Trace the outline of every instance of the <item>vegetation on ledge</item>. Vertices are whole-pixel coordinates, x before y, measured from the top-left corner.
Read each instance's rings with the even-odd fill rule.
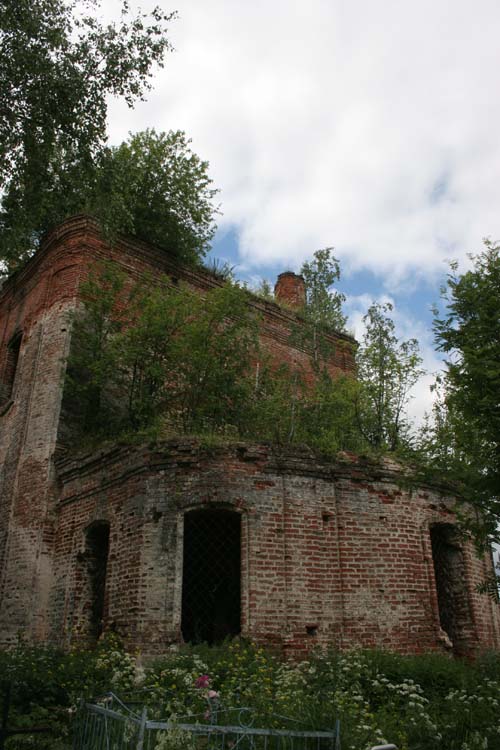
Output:
[[[395,448],[404,441],[409,426],[403,415],[410,384],[417,375],[419,360],[415,350],[402,364],[397,360],[397,341],[382,310],[372,311],[373,323],[360,350],[366,377],[359,381],[351,374],[332,376],[331,362],[335,354],[335,344],[329,333],[330,305],[336,316],[339,302],[317,294],[318,277],[327,260],[322,250],[309,265],[311,285],[317,297],[290,332],[290,344],[310,353],[304,364],[277,362],[260,346],[259,333],[261,323],[245,289],[230,281],[202,296],[181,283],[173,284],[168,277],[153,280],[147,276],[134,283],[115,264],[105,263],[87,279],[81,290],[83,303],[73,318],[72,346],[68,362],[65,401],[67,421],[81,427],[75,439],[93,442],[115,438],[133,440],[134,434],[159,439],[175,435],[199,435],[213,439],[270,441],[278,445],[303,444],[324,454],[334,455],[339,451],[367,452]],[[383,355],[374,345],[383,340]]]

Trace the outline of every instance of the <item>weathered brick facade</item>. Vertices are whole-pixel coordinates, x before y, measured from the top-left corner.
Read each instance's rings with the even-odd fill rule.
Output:
[[[187,634],[209,634],[209,639],[237,631],[296,655],[316,645],[381,646],[404,652],[453,649],[458,654],[500,647],[498,604],[475,590],[492,569],[489,557],[477,558],[471,545],[455,538],[453,499],[435,487],[409,487],[397,465],[377,465],[347,456],[336,462],[321,460],[303,450],[280,450],[272,446],[236,444],[225,448],[207,448],[188,438],[152,446],[111,446],[90,454],[65,452],[60,414],[65,363],[70,341],[69,313],[76,305],[79,283],[98,258],[113,257],[134,277],[148,269],[185,280],[201,293],[221,283],[207,273],[180,268],[171,258],[139,243],[120,242],[109,249],[90,220],[79,216],[58,228],[35,257],[0,290],[0,370],[3,386],[0,396],[0,635],[3,643],[13,643],[19,632],[32,639],[68,645],[76,639],[95,640],[103,627],[117,630],[129,645],[153,655]],[[308,352],[290,345],[288,332],[297,315],[274,304],[255,300],[263,319],[261,338],[275,360],[308,364]],[[354,372],[353,339],[336,335],[332,372]],[[296,305],[297,288],[286,291]],[[220,567],[229,568],[225,579],[219,576]]]

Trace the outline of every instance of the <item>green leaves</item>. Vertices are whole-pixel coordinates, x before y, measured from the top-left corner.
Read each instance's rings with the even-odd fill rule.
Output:
[[[358,386],[352,377],[331,378],[325,370],[307,381],[301,371],[271,362],[259,346],[259,321],[244,289],[229,282],[210,291],[205,296],[183,284],[175,284],[167,277],[153,279],[147,276],[134,283],[115,265],[108,263],[101,266],[81,287],[82,305],[73,318],[73,332],[63,408],[66,426],[78,425],[81,431],[71,437],[76,441],[85,435],[97,440],[135,434],[157,437],[178,434],[218,435],[271,441],[277,444],[304,443],[331,456],[339,450],[355,450],[363,444],[355,420],[355,405]]]
[[[306,339],[312,363],[306,372],[296,365],[277,364],[259,346],[259,323],[246,290],[229,281],[204,295],[182,284],[175,284],[168,278],[144,278],[133,284],[119,269],[108,263],[82,286],[83,305],[74,319],[73,342],[68,365],[66,411],[78,409],[76,422],[82,426],[83,432],[99,438],[149,431],[151,437],[178,434],[206,434],[272,441],[275,445],[304,444],[325,454],[335,455],[339,450],[364,451],[368,445],[381,450],[396,450],[407,437],[408,427],[405,415],[410,390],[421,373],[417,341],[397,342],[389,306],[372,305],[365,319],[367,329],[358,360],[360,383],[352,376],[331,377],[328,366],[332,338],[326,324],[313,325],[314,346]],[[302,335],[312,333],[306,311]],[[316,276],[317,298],[327,302]]]
[[[240,429],[245,419],[245,412],[252,386],[252,375],[259,357],[258,322],[249,305],[245,291],[235,285],[228,283],[222,287],[209,293],[205,299],[198,299],[196,316],[185,330],[182,344],[184,355],[179,365],[180,376],[184,386],[181,398],[183,431],[211,431],[229,426]]]
[[[129,316],[131,294],[126,289],[126,275],[111,263],[103,263],[97,273],[93,274],[82,284],[81,291],[83,298],[80,308],[72,315],[72,345],[66,373],[66,385],[63,406],[68,422],[75,421],[83,433],[106,434],[116,429],[119,422],[118,411],[112,407],[118,399],[116,391],[117,381],[116,361],[119,354],[117,350],[119,334],[130,321]]]
[[[301,272],[305,282],[306,290],[306,305],[303,312],[307,320],[321,330],[332,329],[338,331],[345,331],[346,318],[342,312],[342,305],[345,300],[345,296],[336,290],[332,291],[332,286],[340,279],[340,266],[339,262],[332,253],[333,248],[325,248],[315,252],[312,261],[307,261],[302,265]]]
[[[332,248],[325,248],[315,252],[312,260],[303,263],[300,274],[304,277],[306,298],[304,307],[299,311],[300,318],[292,328],[290,339],[292,344],[301,348],[311,351],[311,365],[316,377],[320,377],[323,370],[328,371],[328,363],[333,357],[335,343],[331,336],[335,331],[345,331],[346,318],[342,312],[342,305],[345,300],[344,295],[331,287],[340,279],[340,266],[338,261],[332,253]]]
[[[95,185],[89,193],[90,210],[100,221],[106,233],[112,237],[119,232],[131,234],[167,250],[185,262],[194,263],[202,258],[215,231],[214,216],[218,209],[212,204],[217,191],[211,188],[211,181],[208,175],[208,165],[189,149],[190,140],[180,131],[158,134],[153,130],[147,130],[132,136],[117,148],[105,149],[95,173]]]
[[[484,521],[483,535],[495,536],[495,526],[500,515],[500,256],[500,246],[487,240],[482,253],[470,256],[473,268],[459,276],[457,264],[452,264],[443,296],[446,306],[445,314],[441,316],[435,311],[434,331],[438,348],[447,355],[446,370],[439,383],[439,395],[425,448],[432,464],[459,481],[464,496],[481,509]]]
[[[0,5],[0,185],[2,189],[0,217],[0,257],[11,271],[34,252],[43,233],[68,215],[86,209],[90,187],[94,181],[94,171],[106,140],[107,95],[123,96],[130,106],[148,89],[152,69],[155,64],[162,65],[164,56],[171,47],[166,35],[167,24],[176,17],[157,8],[149,14],[131,16],[127,3],[123,2],[120,22],[104,25],[97,20],[98,3],[91,0],[88,15],[80,14],[75,3],[62,0],[18,0]]]
[[[204,298],[185,285],[173,285],[168,276],[153,281],[146,276],[136,285],[126,284],[122,273],[115,266],[105,265],[82,286],[83,306],[74,319],[72,351],[69,358],[65,404],[76,406],[84,432],[102,438],[151,428],[177,432],[216,432],[230,425],[237,426],[241,423],[250,388],[251,376],[258,351],[257,322],[247,302],[247,293],[236,285],[227,284],[210,292]]]
[[[423,373],[417,339],[412,339],[399,343],[394,331],[394,323],[389,315],[393,308],[389,303],[383,305],[373,303],[364,318],[366,329],[357,357],[359,379],[361,384],[357,408],[360,430],[369,444],[378,449],[384,448],[395,451],[408,436],[409,427],[405,413],[410,397],[411,389]]]

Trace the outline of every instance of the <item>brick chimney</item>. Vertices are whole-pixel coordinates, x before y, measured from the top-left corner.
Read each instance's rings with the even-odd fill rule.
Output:
[[[274,290],[275,297],[278,302],[282,302],[296,309],[304,308],[306,302],[305,283],[302,276],[289,271],[279,274]]]

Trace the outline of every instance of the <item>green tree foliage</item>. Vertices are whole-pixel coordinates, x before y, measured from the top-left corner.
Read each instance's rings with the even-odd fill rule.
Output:
[[[497,535],[495,530],[500,514],[500,256],[500,245],[486,240],[484,250],[480,254],[471,256],[472,268],[460,275],[457,264],[452,264],[443,296],[446,307],[442,317],[436,309],[434,328],[438,348],[447,355],[445,371],[436,384],[438,395],[433,412],[421,441],[422,453],[434,470],[456,480],[466,499],[482,509],[481,521],[475,532],[477,539],[481,532],[484,539]]]
[[[111,386],[116,380],[117,335],[129,324],[130,294],[125,288],[126,276],[116,265],[108,262],[102,264],[98,272],[90,274],[82,286],[83,301],[80,308],[71,316],[72,330],[71,356],[68,361],[66,375],[67,385],[63,407],[68,414],[80,427],[83,433],[103,433],[116,429],[117,412],[113,408],[113,402],[117,400],[117,395],[112,397]]]
[[[203,256],[215,230],[213,216],[216,210],[213,204],[213,199],[217,191],[211,188],[207,162],[201,160],[190,148],[190,142],[182,131],[157,134],[154,130],[147,130],[132,136],[118,147],[105,149],[96,168],[93,185],[89,186],[89,194],[82,196],[82,205],[87,205],[89,211],[99,219],[105,231],[112,235],[121,232],[133,235],[168,250],[170,254],[178,256],[185,262],[194,263]]]
[[[305,283],[305,305],[300,311],[301,321],[291,330],[291,343],[311,351],[311,363],[317,377],[326,369],[327,362],[333,357],[335,344],[330,336],[334,331],[345,331],[346,318],[342,312],[342,305],[345,299],[343,294],[332,288],[340,277],[340,266],[339,262],[332,253],[332,248],[324,248],[315,252],[311,261],[304,262],[301,268],[301,273]]]
[[[358,385],[353,377],[341,376],[334,379],[325,371],[312,381],[304,379],[304,374],[298,369],[285,364],[275,367],[265,361],[260,373],[259,381],[246,411],[247,416],[243,436],[270,441],[276,445],[301,444],[328,455],[333,456],[340,451],[346,450],[355,451],[364,449],[366,445],[357,428],[355,408]]]
[[[357,404],[357,415],[361,433],[370,445],[377,449],[395,450],[408,440],[409,426],[406,414],[406,408],[409,402],[411,389],[423,373],[417,340],[413,338],[400,343],[394,332],[395,328],[394,323],[389,314],[393,309],[391,303],[381,304],[373,303],[364,317],[365,333],[359,349],[357,358],[360,389]]]
[[[260,363],[255,375],[254,390],[248,405],[247,417],[242,436],[271,442],[281,445],[289,443],[296,437],[297,407],[303,395],[303,383],[297,371],[284,364],[273,366],[267,359]]]
[[[312,260],[304,262],[301,268],[301,274],[304,278],[306,291],[306,304],[304,310],[305,318],[320,331],[331,329],[338,331],[345,331],[346,319],[342,311],[342,305],[345,300],[345,295],[331,288],[340,280],[340,266],[339,262],[332,253],[333,248],[324,248],[315,252]]]
[[[109,391],[117,390],[121,395],[122,409],[120,422],[122,429],[139,430],[154,423],[160,414],[168,413],[175,409],[181,385],[177,372],[178,368],[177,359],[183,357],[181,336],[190,322],[192,297],[185,288],[171,287],[166,278],[161,285],[153,284],[147,276],[133,291],[129,309],[130,317],[126,326],[115,339],[111,350],[115,363],[113,377],[117,385]]]
[[[259,324],[248,291],[229,281],[203,296],[182,284],[174,284],[166,277],[159,280],[145,277],[133,284],[115,265],[105,264],[82,285],[83,301],[73,320],[73,341],[68,366],[65,408],[86,433],[99,438],[146,431],[153,435],[206,434],[270,441],[277,445],[304,444],[331,456],[342,450],[363,452],[371,447],[379,451],[400,449],[408,443],[409,427],[405,412],[412,387],[421,373],[417,342],[413,339],[399,344],[390,315],[391,306],[372,305],[365,318],[366,332],[358,357],[359,379],[344,375],[333,377],[329,371],[327,344],[321,342],[331,329],[318,327],[317,347],[310,350],[311,367],[275,363],[259,346]]]
[[[240,429],[246,418],[246,408],[252,388],[252,373],[259,355],[258,322],[254,313],[248,304],[248,293],[236,285],[227,282],[223,287],[214,290],[204,299],[198,299],[199,314],[185,330],[181,346],[185,354],[177,363],[183,387],[181,399],[182,426],[184,431],[209,430],[229,425]]]
[[[62,218],[83,208],[79,186],[91,184],[97,159],[102,152],[106,139],[107,96],[123,96],[130,106],[149,88],[149,80],[154,64],[162,65],[164,56],[171,47],[166,35],[166,25],[175,16],[156,8],[149,14],[131,15],[127,2],[123,2],[120,21],[105,26],[97,20],[98,0],[87,0],[87,13],[80,14],[73,0],[8,0],[0,4],[0,184],[2,192],[0,212],[0,257],[11,270],[34,251],[43,232]]]
[[[80,439],[81,433],[100,439],[141,432],[155,436],[177,434],[213,434],[272,441],[277,444],[302,443],[329,454],[345,449],[355,450],[362,445],[355,421],[356,381],[349,377],[331,378],[325,370],[307,382],[300,370],[272,363],[259,348],[259,321],[249,302],[249,292],[233,283],[227,283],[202,296],[182,284],[175,285],[166,277],[159,280],[145,277],[132,284],[118,267],[108,263],[90,275],[81,287],[82,303],[74,315],[72,345],[68,362],[64,406],[68,423],[80,425],[80,433],[71,437]]]
[[[237,426],[248,398],[250,375],[258,352],[257,322],[247,302],[247,293],[236,285],[226,284],[202,297],[183,285],[173,285],[167,277],[153,282],[147,276],[137,284],[125,284],[122,272],[114,266],[105,265],[82,285],[83,305],[74,317],[72,350],[69,357],[65,405],[72,405],[82,417],[80,421],[84,432],[103,437],[127,432],[159,427],[176,432],[216,432],[230,425]]]
[[[332,455],[341,450],[357,450],[365,447],[365,443],[357,428],[354,409],[359,386],[354,378],[343,376],[332,378],[329,367],[334,353],[335,344],[331,333],[345,330],[346,318],[341,311],[345,296],[331,287],[340,279],[340,264],[332,253],[332,248],[325,248],[315,252],[312,260],[304,262],[300,271],[305,283],[306,300],[296,325],[292,326],[290,343],[310,352],[311,373],[307,376],[300,367],[285,365],[263,368],[251,413],[255,421],[252,425],[253,433],[278,444],[295,443],[307,444],[315,449]],[[265,299],[273,299],[269,283],[263,279],[256,293]]]
[[[457,431],[456,437],[460,444],[482,457],[478,466],[485,484],[492,494],[500,495],[500,253],[500,245],[486,241],[486,250],[471,258],[473,266],[471,270],[459,276],[456,265],[452,266],[444,296],[446,303],[446,315],[442,318],[435,316],[435,332],[438,348],[448,356],[446,363],[446,402],[462,420],[462,427],[469,432],[466,436]]]
[[[263,299],[269,301],[275,301],[273,290],[270,282],[266,278],[261,278],[258,283],[256,287],[252,289],[252,292]]]
[[[439,480],[444,481],[454,488],[454,493],[460,502],[455,509],[463,532],[471,535],[480,551],[489,550],[491,543],[499,540],[498,525],[500,514],[500,504],[497,494],[491,494],[489,482],[484,473],[484,460],[488,454],[483,453],[483,444],[480,430],[472,423],[464,419],[463,414],[457,409],[449,392],[446,376],[441,375],[436,378],[433,388],[435,396],[431,414],[427,415],[417,437],[414,456],[424,479]],[[474,506],[480,513],[470,513]]]
[[[303,411],[302,422],[303,442],[309,443],[322,452],[333,455],[339,451],[346,451],[363,452],[366,447],[366,442],[359,430],[356,419],[356,406],[360,384],[351,376],[340,375],[334,379],[326,372],[322,372],[316,381],[314,388],[305,400],[305,407]]]

